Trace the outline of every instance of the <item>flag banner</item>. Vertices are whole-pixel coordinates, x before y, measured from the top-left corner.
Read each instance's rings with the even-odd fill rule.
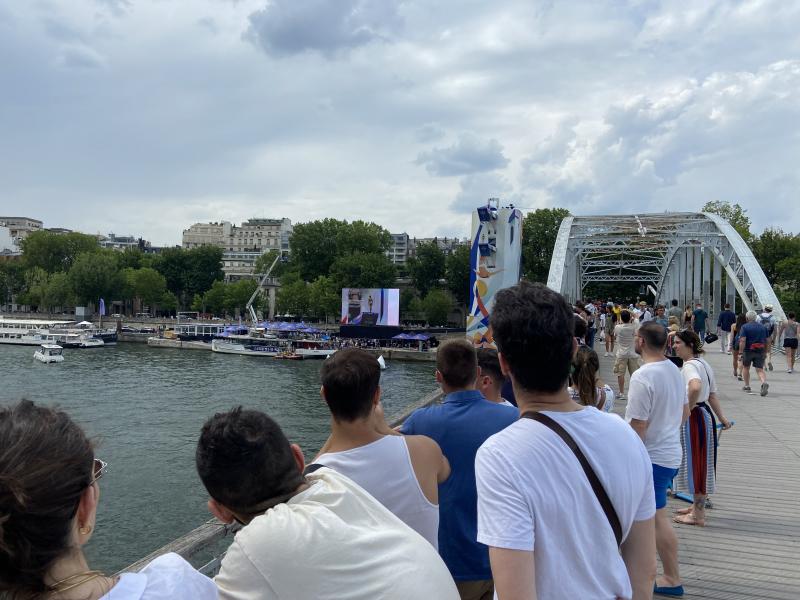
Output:
[[[105,316],[106,312],[104,300],[103,298],[100,298],[98,311],[100,315],[101,316]]]

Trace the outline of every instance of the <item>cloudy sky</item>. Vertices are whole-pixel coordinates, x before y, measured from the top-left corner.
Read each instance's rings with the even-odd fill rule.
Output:
[[[527,208],[564,206],[577,215],[699,209],[706,200],[736,201],[748,209],[757,232],[769,225],[800,232],[800,1],[774,0],[723,2],[457,0],[0,0],[0,213],[22,214],[81,231],[140,235],[159,244],[179,244],[181,231],[193,222],[286,216],[297,222],[326,217],[372,220],[392,230],[419,236],[468,234],[471,210],[493,195]]]

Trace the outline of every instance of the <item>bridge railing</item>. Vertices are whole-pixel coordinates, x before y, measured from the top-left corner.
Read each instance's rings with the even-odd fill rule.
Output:
[[[122,570],[121,572],[136,572],[140,570],[157,557],[170,552],[175,552],[194,565],[201,572],[212,577],[218,570],[226,549],[230,542],[227,538],[235,534],[241,528],[239,524],[227,525],[215,519],[211,519],[198,527],[149,554]],[[396,427],[402,424],[414,410],[440,402],[443,395],[439,389],[426,395],[419,400],[405,407],[403,411],[387,419],[391,427]]]

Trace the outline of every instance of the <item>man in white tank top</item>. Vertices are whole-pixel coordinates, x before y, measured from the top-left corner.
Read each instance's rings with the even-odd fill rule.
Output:
[[[450,466],[437,443],[426,436],[416,435],[403,436],[390,429],[386,423],[380,401],[380,370],[376,359],[364,350],[349,348],[338,351],[324,363],[321,373],[321,394],[332,414],[330,437],[313,463],[326,466],[353,480],[410,527],[416,531],[438,549],[439,508],[438,503],[438,484],[449,478]]]

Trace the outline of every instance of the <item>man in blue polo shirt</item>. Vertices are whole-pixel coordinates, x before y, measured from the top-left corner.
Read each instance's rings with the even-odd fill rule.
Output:
[[[442,345],[438,348],[436,379],[446,396],[442,404],[420,409],[411,414],[401,428],[401,433],[428,436],[438,443],[452,468],[451,476],[439,486],[440,517],[439,532],[439,551],[456,583],[462,600],[490,600],[493,596],[493,585],[487,545],[477,543],[477,495],[474,464],[477,450],[488,438],[517,420],[519,414],[515,408],[487,401],[474,387],[479,374],[476,352],[473,346],[465,340],[455,340]]]

